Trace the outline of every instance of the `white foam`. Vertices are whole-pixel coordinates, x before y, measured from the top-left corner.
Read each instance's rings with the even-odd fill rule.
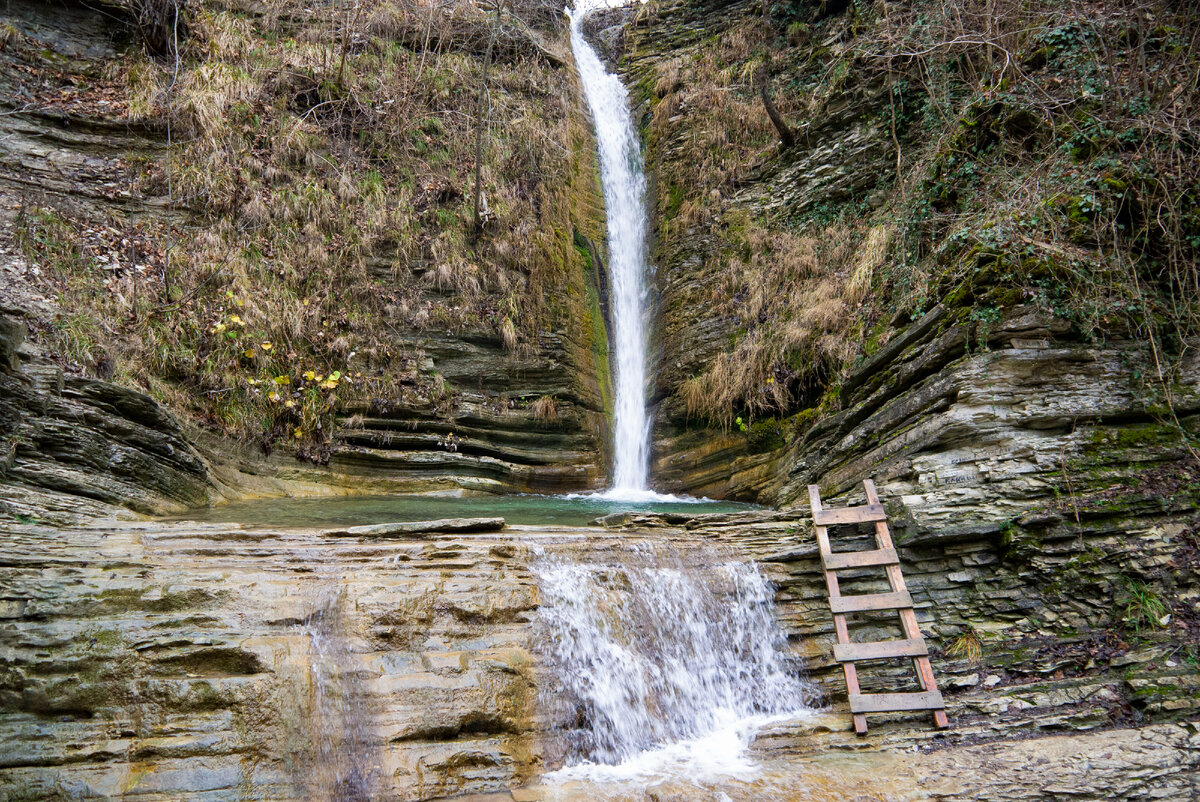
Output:
[[[636,504],[686,504],[715,503],[713,499],[683,495],[666,494],[647,489],[638,489],[614,487],[603,491],[584,493],[566,494],[563,498],[579,500],[587,500],[599,502],[616,502]]]
[[[759,766],[749,755],[749,747],[756,733],[765,726],[780,721],[811,715],[806,708],[789,713],[771,716],[763,715],[743,717],[731,716],[730,720],[703,736],[647,749],[620,763],[608,764],[586,761],[559,769],[543,776],[540,780],[552,784],[581,781],[601,783],[628,782],[668,777],[683,777],[699,781],[725,777],[749,778],[757,774]]]
[[[581,720],[584,726],[568,734],[572,741],[567,767],[552,775],[557,779],[618,779],[679,771],[736,774],[753,770],[746,751],[754,732],[765,723],[804,714],[813,695],[787,656],[786,638],[773,616],[774,589],[756,565],[736,562],[699,565],[646,543],[632,543],[600,564],[545,557],[533,566],[542,600],[538,613],[545,631],[538,641],[554,677],[545,687],[544,704],[561,720]]]

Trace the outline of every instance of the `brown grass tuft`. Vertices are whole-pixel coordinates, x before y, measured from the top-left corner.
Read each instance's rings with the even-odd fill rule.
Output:
[[[557,422],[559,419],[556,400],[553,396],[543,395],[537,399],[530,405],[530,409],[535,419],[547,422]]]

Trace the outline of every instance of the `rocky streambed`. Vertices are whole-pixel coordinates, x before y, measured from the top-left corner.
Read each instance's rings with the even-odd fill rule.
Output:
[[[337,536],[315,529],[94,519],[70,525],[5,524],[0,579],[0,790],[7,798],[270,799],[431,799],[480,794],[496,799],[609,798],[613,799],[984,798],[1193,798],[1200,743],[1194,719],[1200,692],[1196,671],[1159,638],[1118,645],[1038,637],[1038,626],[1019,572],[992,567],[1010,585],[1008,594],[989,594],[949,576],[986,560],[992,546],[977,541],[900,543],[906,571],[947,697],[953,730],[935,734],[922,717],[875,717],[865,740],[851,733],[839,673],[828,658],[831,626],[806,520],[768,512],[691,518],[649,516],[610,520],[611,528],[509,527],[500,532],[410,531]],[[554,703],[538,607],[545,603],[533,566],[546,559],[602,561],[645,550],[670,556],[700,574],[728,561],[754,561],[776,588],[776,617],[787,638],[788,659],[821,689],[817,710],[773,723],[760,732],[744,757],[759,768],[733,775],[707,774],[670,764],[644,776],[545,781],[581,725],[578,711]],[[980,655],[954,648],[954,620],[968,613],[995,626]],[[867,680],[896,687],[900,669]]]

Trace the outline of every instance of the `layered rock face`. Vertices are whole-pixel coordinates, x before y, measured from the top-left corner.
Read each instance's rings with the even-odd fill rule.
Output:
[[[1110,314],[1101,329],[1083,334],[1074,311],[1028,301],[1036,292],[991,287],[1003,257],[983,245],[948,288],[932,286],[924,315],[884,308],[859,342],[845,343],[846,365],[792,390],[781,408],[755,414],[754,402],[812,365],[787,363],[787,349],[751,392],[735,399],[726,424],[711,426],[689,383],[724,356],[736,360],[759,353],[741,346],[775,325],[764,338],[786,339],[792,326],[838,332],[837,321],[871,313],[870,281],[902,283],[904,270],[940,270],[956,246],[953,237],[931,243],[932,265],[889,268],[885,261],[909,256],[891,245],[904,223],[905,194],[924,190],[894,178],[923,144],[918,131],[894,116],[887,75],[873,72],[856,39],[855,25],[884,24],[876,9],[820,5],[819,25],[797,22],[786,39],[755,3],[702,4],[683,1],[653,4],[636,15],[625,31],[621,65],[642,106],[649,172],[657,187],[657,363],[654,470],[665,489],[786,505],[804,503],[804,483],[820,482],[827,492],[843,492],[868,474],[903,483],[911,501],[926,490],[949,492],[966,514],[997,518],[1051,494],[1137,483],[1138,472],[1152,464],[1195,455],[1181,443],[1197,426],[1199,368],[1188,350],[1168,366],[1161,343],[1130,335],[1128,325]],[[1165,439],[1173,428],[1182,445],[1131,458],[1115,457],[1104,473],[1072,478],[1066,466],[1103,458],[1101,442],[1122,443],[1135,436],[1131,425],[1149,425]],[[781,148],[759,97],[765,80],[791,122],[793,143]],[[707,196],[679,185],[697,154],[695,141],[708,145]],[[949,138],[983,125],[969,116],[946,122]],[[1099,262],[1097,254],[1069,241],[1056,252]],[[802,261],[802,280],[762,265]],[[815,324],[805,317],[806,308],[826,303],[833,310]],[[754,298],[790,292],[798,294],[773,308]],[[807,231],[798,261],[789,228]],[[732,114],[742,130],[712,133]],[[825,60],[829,61],[827,81],[808,84]],[[721,386],[698,384],[699,395],[717,395]],[[764,70],[771,65],[781,76],[772,84]],[[753,283],[763,278],[782,281],[779,287]]]
[[[427,799],[518,783],[529,775],[537,759],[531,748],[534,684],[528,641],[535,591],[510,539],[349,542],[311,532],[243,531],[226,527],[132,526],[61,529],[17,525],[6,533],[3,619],[2,736],[4,793],[29,798],[231,799],[246,796],[275,799]]]
[[[752,747],[762,772],[749,779],[678,776],[637,798],[714,798],[721,792],[743,801],[845,792],[868,779],[889,779],[880,799],[1046,798],[1067,787],[1111,799],[1188,798],[1196,776],[1196,675],[1182,653],[1149,628],[1128,643],[1091,637],[1081,630],[1113,615],[1102,586],[1072,578],[1073,541],[1051,539],[1040,557],[1018,561],[988,536],[918,537],[897,526],[902,558],[954,729],[936,734],[922,717],[874,715],[865,740],[850,732],[839,669],[828,659],[832,630],[816,555],[803,520],[774,515],[733,515],[671,524],[652,518],[626,522],[624,530],[523,530],[486,534],[400,532],[376,536],[216,525],[108,523],[60,528],[26,524],[6,526],[0,630],[0,739],[5,745],[0,787],[16,798],[273,799],[432,799],[495,792],[494,800],[630,798],[628,785],[544,784],[539,776],[561,764],[564,740],[587,725],[586,712],[563,708],[542,652],[536,560],[612,563],[614,582],[623,558],[665,548],[698,579],[724,560],[757,560],[778,587],[777,612],[794,650],[834,711],[772,725]],[[1168,529],[1086,540],[1090,552],[1137,548],[1143,569],[1179,564],[1176,590],[1195,599],[1194,540]],[[893,664],[863,667],[867,689],[901,691],[913,683],[911,672]],[[855,637],[891,637],[895,621],[874,615],[855,630]],[[866,570],[846,584],[857,593],[879,589]],[[860,547],[862,533],[839,532],[838,548]],[[980,649],[959,648],[969,619]],[[1114,567],[1099,559],[1093,576],[1114,579]],[[1070,593],[1047,589],[1050,574]],[[1057,766],[1052,779],[1031,768]]]
[[[597,371],[608,368],[562,333],[540,338],[540,353],[528,356],[506,354],[500,342],[487,335],[415,337],[411,340],[449,385],[449,396],[442,402],[432,400],[420,405],[382,399],[343,419],[330,469],[348,477],[364,477],[414,490],[462,488],[487,492],[567,492],[594,488],[604,483],[606,463],[601,439],[606,422]]]
[[[0,316],[0,463],[1,499],[6,499],[6,515],[42,516],[49,507],[79,508],[72,497],[104,503],[97,508],[115,504],[150,513],[182,509],[207,502],[214,485],[206,462],[190,443],[176,421],[152,399],[140,393],[109,383],[81,377],[65,377],[61,368],[45,359],[39,360],[23,347],[25,329],[11,318]]]

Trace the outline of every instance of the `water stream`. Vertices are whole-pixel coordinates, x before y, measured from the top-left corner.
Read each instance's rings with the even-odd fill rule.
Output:
[[[786,639],[774,617],[774,589],[756,565],[713,557],[716,563],[705,567],[687,563],[664,543],[657,548],[642,542],[610,555],[591,554],[582,562],[554,556],[534,566],[541,593],[540,618],[544,631],[539,639],[554,680],[542,697],[560,721],[573,721],[565,751],[566,767],[557,772],[555,779],[623,780],[662,774],[742,774],[753,768],[745,753],[754,731],[769,721],[805,714],[813,697],[812,688],[799,678],[796,665],[787,657]]]
[[[609,6],[608,0],[579,0],[571,14],[570,37],[575,60],[590,109],[598,147],[607,222],[608,266],[611,294],[612,361],[614,366],[613,469],[609,496],[630,499],[654,497],[648,488],[649,430],[646,403],[647,301],[647,234],[646,181],[642,166],[640,145],[630,109],[628,94],[619,77],[608,72],[593,47],[586,41],[581,27],[588,13]]]
[[[547,782],[640,783],[656,778],[751,777],[755,768],[747,753],[755,732],[769,722],[805,714],[815,694],[799,675],[774,614],[774,588],[757,566],[711,552],[686,559],[666,541],[615,541],[618,545],[541,555],[531,567],[540,592],[536,651],[548,669],[539,698],[563,734],[560,769],[544,778]],[[580,0],[570,17],[571,42],[596,132],[607,216],[614,392],[612,481],[607,493],[571,497],[517,496],[477,498],[402,496],[263,501],[217,507],[183,517],[268,523],[278,527],[412,520],[473,515],[501,515],[515,524],[568,527],[583,525],[608,512],[626,510],[696,513],[740,510],[750,506],[664,496],[649,489],[649,424],[646,406],[648,295],[646,180],[626,90],[583,37],[582,25],[587,13],[608,6],[608,0]],[[381,776],[358,651],[362,647],[343,626],[339,579],[331,577],[321,585],[327,595],[303,621],[311,665],[306,706],[311,727],[303,783],[314,797],[354,800],[372,799]]]
[[[761,508],[754,505],[736,502],[665,498],[634,502],[598,495],[554,496],[529,494],[476,496],[397,494],[393,495],[297,499],[293,498],[256,499],[190,510],[167,520],[230,522],[277,527],[310,527],[343,526],[465,517],[503,517],[509,525],[536,525],[565,527],[586,526],[602,516],[619,512],[691,514],[742,512]]]
[[[344,617],[345,588],[340,578],[331,576],[322,580],[318,597],[311,612],[304,619],[298,630],[308,640],[310,675],[308,679],[307,718],[308,732],[300,734],[305,747],[297,757],[308,762],[302,782],[311,798],[337,799],[341,802],[366,802],[374,797],[373,788],[376,782],[374,717],[360,675],[362,668]]]

